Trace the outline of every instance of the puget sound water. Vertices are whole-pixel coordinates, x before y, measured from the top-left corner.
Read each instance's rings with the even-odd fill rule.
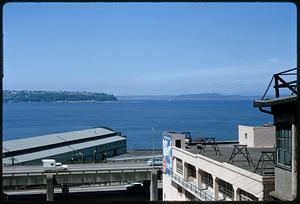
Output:
[[[272,117],[268,114],[263,113],[253,106],[252,100],[241,99],[233,100],[182,100],[178,101],[156,100],[128,100],[113,102],[75,103],[13,103],[3,104],[3,140],[9,140],[49,134],[86,129],[98,126],[106,126],[127,136],[127,149],[133,149],[152,148],[153,135],[155,148],[162,148],[162,131],[171,130],[180,132],[187,131],[191,132],[192,137],[214,137],[218,140],[238,140],[238,125],[261,125],[266,123],[273,122]]]

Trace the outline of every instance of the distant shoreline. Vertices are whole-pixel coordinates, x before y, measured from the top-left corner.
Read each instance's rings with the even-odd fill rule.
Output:
[[[64,103],[68,103],[97,102],[118,101],[118,100],[115,96],[111,94],[101,93],[82,92],[76,91],[77,92],[63,91],[28,91],[24,90],[20,91],[10,90],[4,90],[3,93],[3,103],[17,103],[24,102],[22,103],[33,102],[47,102]]]
[[[16,102],[12,101],[5,102],[3,101],[4,104],[20,104],[24,103],[22,104],[33,103],[108,103],[121,102],[119,101],[48,101],[50,102],[46,101],[20,101]]]

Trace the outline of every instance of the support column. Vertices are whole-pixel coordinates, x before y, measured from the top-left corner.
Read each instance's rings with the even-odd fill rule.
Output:
[[[158,190],[157,175],[157,170],[152,170],[151,173],[151,182],[150,186],[151,184],[150,191],[150,201],[157,201],[158,199]]]
[[[219,191],[218,178],[217,177],[212,175],[213,179],[213,184],[214,198],[215,200],[219,200]]]
[[[199,168],[196,173],[197,185],[198,188],[201,189],[202,189],[202,173],[203,173]]]
[[[188,166],[186,162],[184,162],[183,168],[183,172],[184,180],[188,181],[188,167],[186,166]]]
[[[69,188],[67,184],[63,184],[62,187],[62,193],[64,194],[68,194],[69,192]]]
[[[52,173],[48,173],[47,175],[46,173],[47,182],[46,187],[47,201],[53,201],[54,195],[54,188],[53,175]]]
[[[233,189],[234,193],[233,200],[235,201],[239,201],[240,199],[239,191],[238,187],[233,185]]]
[[[292,199],[295,199],[297,195],[297,129],[293,123],[292,128],[292,159],[291,157],[292,161]]]

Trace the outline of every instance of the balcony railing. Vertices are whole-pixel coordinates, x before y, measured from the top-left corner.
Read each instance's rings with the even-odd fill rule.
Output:
[[[192,193],[202,200],[207,201],[212,201],[216,200],[210,195],[203,191],[203,189],[200,189],[194,185],[190,183],[173,173],[171,176],[172,179],[177,183],[186,189],[190,190]]]
[[[277,98],[281,97],[281,95],[280,91],[282,88],[286,88],[289,90],[289,94],[292,95],[297,95],[297,79],[296,81],[297,75],[297,68],[293,68],[273,75],[271,80],[261,100],[264,100],[266,95],[268,92],[272,84],[272,83],[274,79],[274,84],[273,88],[275,89],[275,97]],[[290,78],[288,81],[287,77],[288,76],[292,77],[292,81]]]

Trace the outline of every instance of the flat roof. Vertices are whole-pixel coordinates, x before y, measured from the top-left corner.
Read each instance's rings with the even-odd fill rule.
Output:
[[[111,136],[113,137],[106,138],[102,138],[95,140],[86,142],[78,143],[80,144],[67,145],[62,147],[47,149],[49,150],[44,150],[26,154],[18,155],[13,157],[17,162],[24,162],[33,160],[40,159],[57,155],[69,152],[76,151],[82,149],[100,145],[114,142],[123,140],[127,139],[121,136]],[[3,159],[3,163],[11,163],[11,159],[12,157],[8,157]]]
[[[296,102],[297,100],[297,95],[291,95],[293,96],[288,96],[277,98],[261,100],[254,100],[253,104],[255,108],[256,107],[267,107],[275,105],[283,104],[292,102]]]
[[[252,172],[254,172],[255,168],[257,165],[260,159],[262,152],[267,151],[267,152],[274,151],[275,153],[275,148],[269,147],[247,147],[249,153],[252,161],[253,163],[249,166],[247,161],[245,157],[243,155],[239,154],[235,156],[232,165],[236,166],[245,170]],[[223,145],[218,145],[219,150],[221,155],[215,153],[215,152],[212,147],[213,146],[207,145],[203,154],[202,152],[201,155],[205,156],[211,159],[215,160],[219,162],[229,162],[229,160],[234,148],[234,145],[225,144]],[[195,154],[199,154],[200,150],[198,150],[195,144],[194,146],[187,146],[191,149],[186,149],[187,151],[192,153]],[[268,168],[274,168],[275,166],[274,162],[269,161],[264,163],[264,166]],[[274,171],[272,169],[270,170],[266,170],[266,172]],[[241,160],[242,161],[237,161],[237,160]],[[257,173],[260,174],[260,171]]]
[[[82,139],[87,138],[91,138],[99,136],[102,136],[115,133],[117,133],[113,131],[102,127],[98,127],[96,128],[88,129],[84,130],[67,132],[46,135],[27,138],[4,141],[3,142],[3,153],[8,152],[21,150],[33,148],[43,146],[56,144],[68,141],[73,141]]]

